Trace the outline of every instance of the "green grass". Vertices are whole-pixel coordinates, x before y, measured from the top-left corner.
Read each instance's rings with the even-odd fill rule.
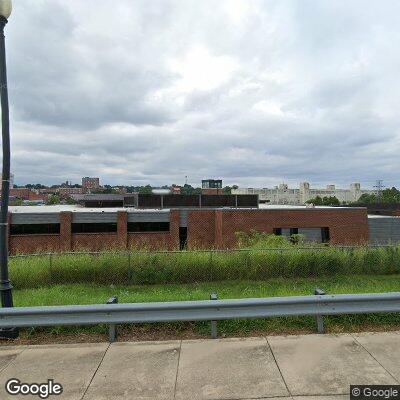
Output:
[[[136,302],[203,300],[209,298],[210,293],[217,292],[221,299],[280,296],[311,295],[316,285],[331,294],[346,293],[366,293],[400,291],[400,274],[398,275],[361,275],[353,276],[350,280],[348,276],[325,277],[321,278],[271,279],[263,282],[251,281],[236,281],[232,282],[224,281],[213,283],[154,285],[150,286],[144,285],[133,285],[129,286],[115,285],[102,286],[91,284],[81,284],[61,285],[32,289],[14,290],[15,306],[63,305],[72,304],[94,304],[103,303],[113,295],[117,295],[121,303]]]
[[[220,299],[304,295],[311,295],[316,285],[329,293],[366,293],[400,291],[400,275],[353,275],[350,280],[348,276],[300,278],[285,279],[279,278],[261,281],[226,281],[191,284],[145,285],[112,285],[102,286],[91,284],[81,284],[61,285],[31,289],[14,290],[14,301],[16,306],[84,304],[105,303],[107,299],[113,295],[118,295],[120,303],[135,302],[202,300],[208,299],[211,292],[217,292]],[[218,323],[219,335],[242,335],[258,333],[270,333],[311,332],[315,331],[315,320],[311,317],[287,317],[263,319],[222,321]],[[326,324],[329,331],[333,332],[400,327],[400,314],[371,314],[361,315],[326,317]],[[147,331],[169,332],[178,337],[181,332],[189,330],[196,335],[209,336],[209,322],[197,322],[193,323],[149,324],[122,328],[130,332]],[[56,334],[65,333],[105,333],[107,328],[103,326],[88,328],[77,327],[59,328],[46,328],[44,331]],[[28,330],[30,336],[43,331],[43,329]]]
[[[178,284],[245,280],[260,281],[273,278],[329,277],[339,275],[385,275],[400,273],[400,246],[377,248],[362,247],[354,249],[341,249],[333,247],[318,249],[313,247],[303,248],[294,246],[275,250],[266,250],[252,249],[248,251],[215,252],[193,251],[171,252],[144,252],[134,251],[130,252],[106,251],[96,255],[86,254],[67,254],[18,257],[10,259],[10,276],[15,288],[37,288],[61,284],[87,283],[103,285],[136,285]]]

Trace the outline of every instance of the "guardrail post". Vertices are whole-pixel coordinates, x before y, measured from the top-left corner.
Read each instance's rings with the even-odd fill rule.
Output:
[[[217,326],[217,322],[216,320],[212,320],[211,323],[211,335],[212,339],[217,339],[218,335]],[[211,295],[210,293],[210,300],[218,300],[218,296],[216,293],[212,293]]]
[[[110,324],[109,327],[109,342],[111,343],[116,341],[117,335],[117,329],[115,324]],[[118,297],[116,296],[114,296],[108,299],[106,304],[117,304],[118,302]]]
[[[317,331],[320,335],[321,334],[325,333],[325,330],[323,316],[321,315],[317,315],[316,317],[317,327]],[[319,288],[315,288],[314,293],[314,295],[326,295],[326,292],[323,290]]]

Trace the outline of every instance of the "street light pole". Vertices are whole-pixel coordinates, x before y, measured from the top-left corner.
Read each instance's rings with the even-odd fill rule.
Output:
[[[10,283],[8,269],[8,213],[10,180],[10,148],[9,115],[8,92],[7,84],[6,61],[5,42],[4,29],[7,23],[12,10],[11,0],[0,0],[0,88],[2,123],[2,151],[3,155],[2,166],[2,184],[0,222],[0,291],[2,307],[13,307],[12,291],[12,287]],[[0,337],[18,337],[18,329],[12,328],[10,329],[0,329]]]

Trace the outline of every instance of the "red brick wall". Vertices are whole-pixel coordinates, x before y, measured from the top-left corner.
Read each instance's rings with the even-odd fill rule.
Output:
[[[188,236],[187,240],[188,248],[211,248],[215,247],[215,210],[198,210],[194,211],[188,211]]]
[[[360,244],[368,241],[368,226],[366,209],[319,209],[293,210],[193,210],[188,212],[188,248],[231,248],[236,246],[236,239],[235,232],[248,232],[254,230],[272,233],[274,228],[283,228],[330,227],[331,244]],[[135,248],[139,247],[153,249],[179,249],[179,228],[180,222],[178,210],[172,210],[170,216],[170,232],[127,233],[127,212],[118,212],[117,233],[71,234],[72,213],[68,212],[60,212],[60,235],[32,235],[10,236],[9,241],[10,254],[23,253],[32,253],[42,251],[98,250],[112,248]]]
[[[223,233],[223,212],[220,210],[216,210],[215,213],[215,247],[220,248],[222,248],[224,244]]]
[[[224,189],[220,188],[202,188],[201,193],[204,195],[220,195],[224,194]]]
[[[179,228],[180,220],[179,215],[180,215],[179,211],[170,211],[170,232],[159,232],[127,233],[127,248],[163,249],[172,250],[179,249]]]
[[[171,249],[172,245],[171,244],[171,236],[169,232],[158,233],[146,232],[142,233],[128,233],[128,249],[155,249],[166,250]]]
[[[358,244],[367,242],[369,237],[368,228],[367,213],[366,209],[309,209],[305,210],[226,210],[222,211],[222,243],[219,245],[225,248],[235,247],[236,243],[235,231],[249,232],[255,230],[269,233],[273,233],[273,228],[282,228],[329,227],[330,231],[331,244]]]
[[[44,196],[35,192],[28,188],[11,188],[10,191],[10,196],[17,197],[24,200],[43,200]]]
[[[128,239],[127,226],[128,216],[127,212],[123,211],[119,211],[117,214],[117,238],[118,244],[117,244],[119,248],[126,249],[127,247]]]
[[[71,251],[73,247],[72,242],[72,212],[60,212],[59,218],[60,220],[60,250],[63,251]]]
[[[86,250],[95,251],[110,249],[114,249],[118,248],[118,237],[117,233],[73,233],[72,236],[72,251]]]
[[[43,234],[39,235],[27,235],[9,236],[9,252],[11,255],[18,254],[25,254],[41,252],[56,252],[60,251],[60,235],[56,234]]]

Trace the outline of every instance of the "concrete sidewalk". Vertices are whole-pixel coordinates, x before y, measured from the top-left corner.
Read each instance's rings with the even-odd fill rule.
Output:
[[[8,395],[5,390],[6,380],[16,378],[25,383],[41,383],[50,378],[63,385],[64,391],[61,396],[50,396],[50,399],[75,399],[94,400],[117,399],[147,400],[248,399],[272,398],[306,400],[324,399],[332,400],[349,398],[349,384],[400,384],[400,332],[331,335],[314,335],[237,339],[154,342],[117,343],[109,345],[105,343],[91,344],[0,347],[0,399],[26,399],[39,397]]]

